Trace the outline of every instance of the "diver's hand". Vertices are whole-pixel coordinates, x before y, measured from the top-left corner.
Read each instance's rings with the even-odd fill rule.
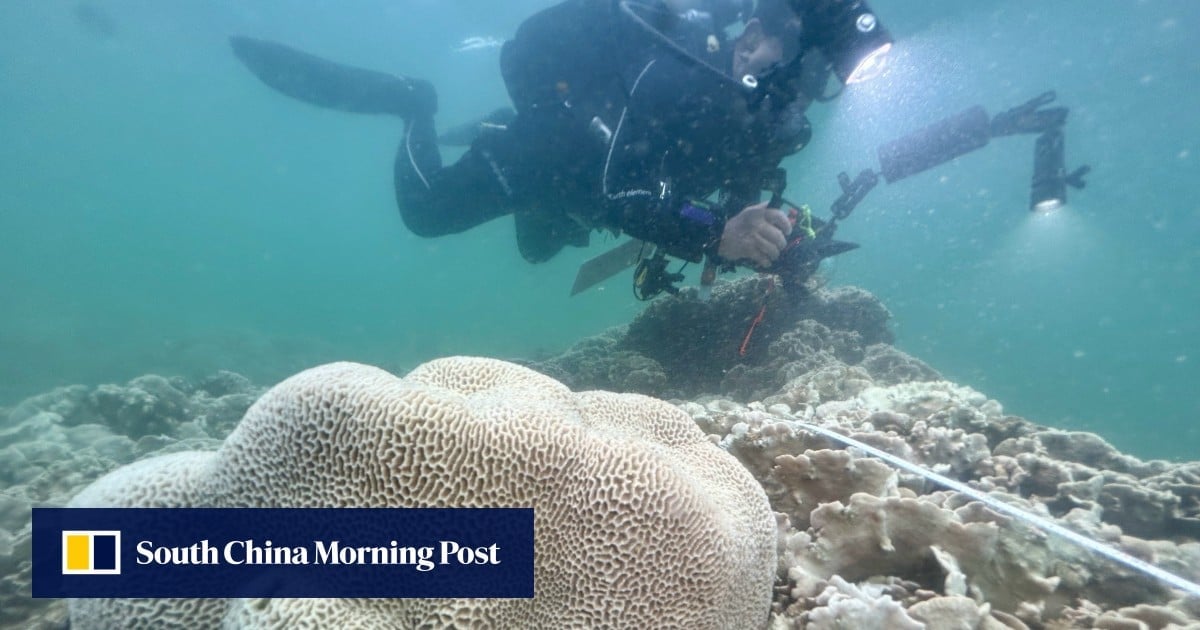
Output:
[[[718,255],[727,260],[738,261],[747,260],[764,269],[770,267],[787,245],[787,235],[791,232],[792,226],[786,215],[778,209],[770,207],[765,203],[748,206],[727,221],[718,248]]]

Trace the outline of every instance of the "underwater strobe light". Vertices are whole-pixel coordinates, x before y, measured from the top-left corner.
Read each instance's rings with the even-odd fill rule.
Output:
[[[1035,145],[1034,170],[1031,185],[1031,194],[1030,209],[1036,212],[1049,213],[1057,210],[1066,204],[1064,141],[1061,130],[1055,129],[1046,132],[1039,136]]]
[[[1069,110],[1064,107],[1044,107],[1055,100],[1056,94],[1050,90],[1024,104],[997,115],[990,124],[990,133],[993,137],[1020,134],[1038,134],[1034,150],[1034,167],[1031,184],[1030,211],[1042,214],[1055,212],[1066,205],[1068,186],[1078,189],[1085,188],[1084,177],[1092,170],[1086,164],[1069,173],[1066,169],[1064,128]]]
[[[882,72],[886,55],[891,48],[894,40],[864,0],[790,0],[793,11],[804,18],[805,31],[830,63],[835,74],[843,84],[859,83],[874,78]]]
[[[1035,212],[1044,214],[1053,212],[1065,206],[1067,199],[1067,186],[1081,189],[1086,185],[1082,178],[1090,171],[1090,167],[1084,166],[1069,174],[1066,172],[1065,160],[1064,135],[1061,127],[1056,127],[1046,131],[1039,136],[1035,144],[1034,167],[1031,185],[1031,194],[1030,209]]]

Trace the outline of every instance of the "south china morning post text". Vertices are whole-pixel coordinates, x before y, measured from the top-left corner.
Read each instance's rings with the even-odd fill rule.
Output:
[[[220,548],[206,539],[185,547],[156,546],[152,540],[141,540],[136,545],[137,564],[182,565],[297,565],[316,564],[339,565],[411,565],[416,571],[430,571],[440,565],[501,564],[498,543],[482,547],[468,547],[452,540],[439,540],[437,546],[403,546],[393,539],[385,546],[347,546],[336,540],[327,541],[315,540],[308,546],[275,546],[270,539],[260,543],[252,539],[227,541]]]
[[[529,508],[464,509],[256,509],[181,508],[177,509],[35,508],[33,526],[33,589],[35,597],[325,597],[516,598],[533,596],[533,510]]]

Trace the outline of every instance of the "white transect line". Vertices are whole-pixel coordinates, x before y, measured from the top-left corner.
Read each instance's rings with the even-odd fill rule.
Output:
[[[1110,546],[1087,537],[1047,519],[1019,508],[997,500],[960,482],[941,475],[852,438],[841,435],[824,428],[792,418],[792,422],[807,430],[861,450],[892,465],[930,480],[973,498],[996,510],[1048,532],[1056,534],[1089,550],[1126,566],[1154,577],[1171,586],[1200,598],[1200,586]]]

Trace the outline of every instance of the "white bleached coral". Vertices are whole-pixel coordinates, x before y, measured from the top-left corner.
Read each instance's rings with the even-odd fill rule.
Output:
[[[797,456],[785,454],[775,457],[775,466],[770,479],[779,483],[767,483],[769,491],[778,487],[779,497],[774,497],[774,492],[769,492],[774,498],[773,505],[787,513],[796,527],[807,528],[812,510],[821,505],[838,501],[848,501],[852,495],[861,492],[883,497],[898,496],[897,476],[888,466],[876,460],[855,457],[847,451],[823,449],[809,451]]]
[[[1052,431],[1001,413],[999,404],[970,389],[942,381],[866,388],[842,399],[791,405],[776,397],[770,405],[714,399],[680,404],[717,443],[739,458],[763,485],[780,517],[780,580],[774,607],[773,628],[809,628],[813,613],[832,614],[817,599],[838,579],[862,590],[881,580],[891,585],[882,593],[899,603],[908,616],[931,627],[1012,628],[1164,627],[1158,619],[1183,619],[1200,629],[1200,606],[1151,577],[996,511],[959,492],[942,489],[917,474],[883,469],[856,449],[801,427],[799,421],[839,433],[972,486],[995,500],[1058,523],[1195,582],[1200,578],[1200,543],[1190,526],[1197,514],[1194,498],[1200,491],[1197,465],[1144,462],[1120,453],[1094,436]],[[835,609],[886,611],[889,606],[852,603],[840,588]],[[1144,540],[1122,533],[1123,526],[1160,538],[1173,533],[1172,540]],[[941,625],[947,617],[960,620],[957,625]]]
[[[548,377],[515,365],[488,359],[452,358],[427,363],[402,379],[374,368],[345,362],[312,369],[285,381],[260,398],[217,453],[183,453],[141,462],[101,479],[75,498],[74,505],[339,506],[533,506],[536,520],[536,597],[530,600],[374,600],[367,602],[280,600],[196,603],[173,600],[72,601],[72,627],[86,628],[133,620],[256,627],[304,624],[367,627],[390,623],[400,627],[654,627],[663,623],[694,628],[749,628],[765,626],[776,568],[775,522],[761,487],[732,457],[715,447],[679,408],[647,397],[596,392],[574,393]]]
[[[836,630],[844,628],[872,628],[895,630],[921,630],[925,627],[909,616],[900,604],[883,594],[882,590],[870,584],[860,587],[834,576],[822,593],[815,598],[815,607],[807,615],[807,627],[813,630]]]

